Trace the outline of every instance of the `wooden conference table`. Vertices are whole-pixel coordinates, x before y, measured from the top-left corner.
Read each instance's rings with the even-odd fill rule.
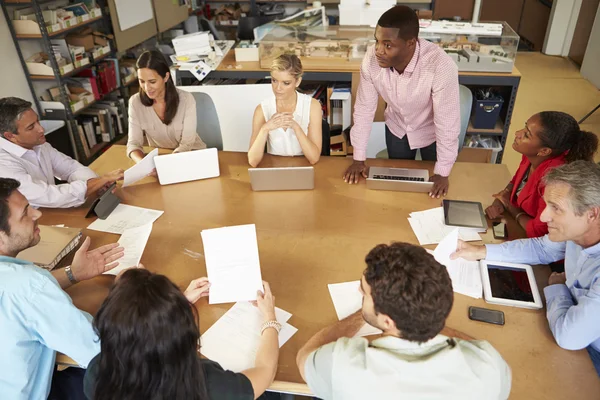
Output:
[[[295,393],[309,393],[297,370],[295,359],[297,351],[315,332],[338,320],[326,284],[361,279],[366,254],[377,244],[402,241],[418,244],[407,220],[408,213],[440,206],[440,200],[431,199],[425,194],[367,190],[363,179],[357,186],[343,183],[342,176],[351,160],[324,156],[315,167],[315,191],[253,192],[250,188],[246,153],[219,152],[221,177],[161,187],[154,178],[147,178],[135,185],[118,191],[123,203],[166,211],[156,222],[141,261],[147,269],[166,275],[184,290],[192,279],[206,275],[200,231],[204,229],[252,223],[256,225],[263,278],[271,283],[277,306],[292,313],[291,323],[299,330],[281,349],[278,370],[273,390]],[[481,300],[456,294],[448,325],[478,339],[487,340],[501,353],[512,369],[513,380],[511,399],[599,399],[600,382],[586,351],[566,351],[557,346],[549,330],[544,310],[537,311],[490,305]],[[490,203],[492,194],[502,189],[511,178],[505,165],[457,163],[450,178],[449,199],[480,201],[485,205]],[[107,294],[114,277],[102,276],[73,286],[68,291],[77,307],[94,314]],[[100,175],[117,168],[129,168],[133,163],[125,156],[125,146],[114,145],[90,166]],[[84,207],[72,210],[45,210],[40,223],[45,224],[63,223],[67,226],[85,228],[92,221],[84,218]],[[471,305],[503,310],[506,316],[506,325],[498,326],[468,320],[467,311]],[[203,333],[230,308],[231,304],[209,306],[205,297],[196,304],[200,317],[200,329]],[[306,159],[266,156],[261,166],[292,166],[307,165]],[[433,168],[433,163],[377,159],[368,161],[370,165]],[[118,235],[86,230],[94,247],[117,241]],[[547,282],[548,269],[540,266],[536,271],[540,288]],[[494,242],[490,228],[483,241]]]

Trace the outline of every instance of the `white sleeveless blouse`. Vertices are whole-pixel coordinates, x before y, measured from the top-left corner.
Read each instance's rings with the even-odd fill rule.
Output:
[[[284,156],[294,156],[303,155],[303,152],[295,133],[291,127],[284,131],[282,127],[269,132],[267,143],[267,152],[270,154]],[[308,127],[310,119],[310,112],[312,97],[301,93],[297,92],[297,102],[293,117],[296,122],[300,125],[305,134],[308,134]],[[276,99],[274,95],[260,103],[265,120],[269,121],[276,112],[277,114]]]

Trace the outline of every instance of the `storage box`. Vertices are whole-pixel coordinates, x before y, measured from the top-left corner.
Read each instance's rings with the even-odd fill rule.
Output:
[[[467,135],[464,148],[479,148],[490,149],[492,152],[491,159],[490,163],[494,164],[498,162],[498,155],[503,149],[498,138],[490,137],[483,135]]]
[[[494,129],[502,108],[503,102],[503,98],[488,100],[474,99],[472,123],[474,129]]]
[[[83,101],[85,106],[95,101],[94,95],[85,89],[81,87],[69,85],[68,89],[71,94],[70,96],[71,100],[76,102]]]
[[[239,44],[234,50],[235,54],[235,58],[236,62],[256,62],[260,60],[258,47],[255,44],[254,47],[239,47]]]
[[[99,58],[106,54],[109,54],[111,50],[110,45],[107,45],[103,47],[102,46],[98,46],[93,49],[91,53],[94,60]]]
[[[52,68],[44,63],[37,61],[41,58],[46,62],[48,58],[45,53],[36,53],[26,61],[26,64],[30,75],[35,75],[54,76]],[[59,67],[60,73],[62,75],[70,72],[74,69],[74,65],[71,63],[66,64],[66,65]]]

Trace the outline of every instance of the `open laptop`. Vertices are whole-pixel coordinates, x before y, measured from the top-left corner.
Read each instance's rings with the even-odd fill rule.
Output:
[[[305,190],[314,189],[314,167],[285,167],[283,168],[250,168],[249,170],[251,185],[253,191],[271,191],[294,190]]]
[[[367,188],[375,190],[401,191],[408,192],[430,192],[433,186],[433,182],[429,182],[429,175],[428,170],[422,169],[390,168],[380,167],[370,167],[367,182]]]
[[[207,149],[164,155],[159,155],[154,158],[154,162],[156,167],[159,183],[163,185],[185,182],[215,177],[220,175],[218,156],[218,152],[216,148]]]

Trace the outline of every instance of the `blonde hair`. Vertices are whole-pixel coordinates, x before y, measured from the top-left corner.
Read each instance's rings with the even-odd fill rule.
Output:
[[[286,72],[290,73],[296,80],[302,77],[303,71],[302,64],[298,56],[292,53],[284,53],[279,56],[273,60],[271,67],[271,71],[275,71]]]

